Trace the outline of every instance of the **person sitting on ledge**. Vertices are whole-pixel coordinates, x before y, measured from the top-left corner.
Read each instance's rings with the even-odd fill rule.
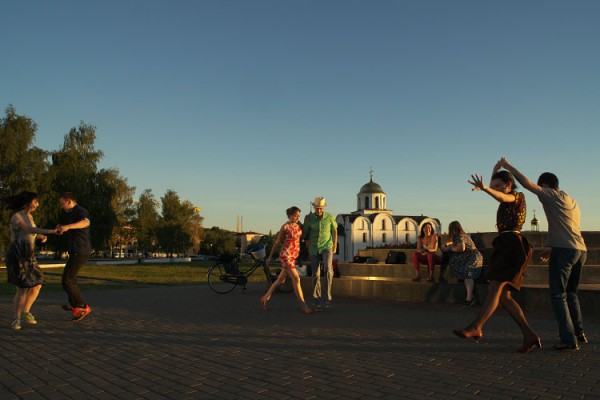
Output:
[[[466,299],[464,305],[466,308],[474,305],[473,291],[475,284],[475,280],[481,276],[482,271],[483,259],[482,255],[469,235],[463,229],[459,221],[453,221],[449,224],[448,231],[449,237],[451,241],[442,246],[443,258],[447,260],[452,275],[459,280],[463,280],[466,291]]]
[[[436,254],[438,250],[438,236],[433,229],[433,226],[428,222],[421,227],[421,232],[419,237],[417,240],[417,251],[412,254],[412,259],[415,273],[415,277],[412,279],[415,283],[421,281],[419,266],[421,264],[427,264],[429,269],[429,274],[426,282],[434,282],[433,272],[435,264],[440,264],[441,260],[440,256]]]

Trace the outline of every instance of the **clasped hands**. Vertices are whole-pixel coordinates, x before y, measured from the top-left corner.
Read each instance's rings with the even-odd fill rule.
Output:
[[[61,235],[68,230],[63,226],[59,224],[55,227],[55,230],[57,235]]]

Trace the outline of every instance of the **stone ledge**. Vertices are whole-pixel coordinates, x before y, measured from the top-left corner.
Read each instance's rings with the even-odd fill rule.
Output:
[[[404,278],[360,277],[340,277],[334,279],[332,291],[333,296],[369,299],[380,299],[413,302],[440,303],[451,303],[460,305],[464,302],[466,295],[463,283],[451,283],[445,284],[421,282],[416,283]],[[549,293],[547,285],[524,285],[519,292],[514,292],[514,297],[525,310],[538,310],[551,311],[551,306]],[[582,284],[578,293],[581,306],[584,313],[589,313],[600,308],[600,284]],[[481,304],[487,292],[487,284],[477,284],[474,294],[477,306]],[[312,277],[302,277],[302,284],[303,290],[307,299],[311,297]]]

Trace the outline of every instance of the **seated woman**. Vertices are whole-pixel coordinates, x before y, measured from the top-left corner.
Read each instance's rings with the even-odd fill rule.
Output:
[[[461,225],[458,221],[454,221],[449,224],[448,231],[450,240],[452,241],[441,247],[444,255],[444,260],[447,260],[452,275],[458,279],[463,280],[466,291],[465,307],[471,306],[474,302],[473,296],[474,280],[479,278],[482,272],[483,256],[476,247],[470,236],[463,229]]]
[[[417,251],[413,253],[412,258],[415,274],[413,281],[417,282],[421,280],[419,268],[420,263],[427,264],[429,269],[429,275],[427,279],[428,282],[434,282],[433,272],[435,264],[441,264],[441,258],[436,253],[438,250],[438,236],[433,229],[432,223],[426,223],[422,226],[420,235],[417,241]]]

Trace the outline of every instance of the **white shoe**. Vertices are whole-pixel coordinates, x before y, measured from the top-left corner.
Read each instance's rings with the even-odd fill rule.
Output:
[[[14,330],[20,330],[21,328],[21,323],[20,319],[17,319],[12,322],[11,327]]]
[[[37,322],[34,316],[29,312],[22,312],[21,315],[21,319],[30,324],[33,325],[37,324]]]

